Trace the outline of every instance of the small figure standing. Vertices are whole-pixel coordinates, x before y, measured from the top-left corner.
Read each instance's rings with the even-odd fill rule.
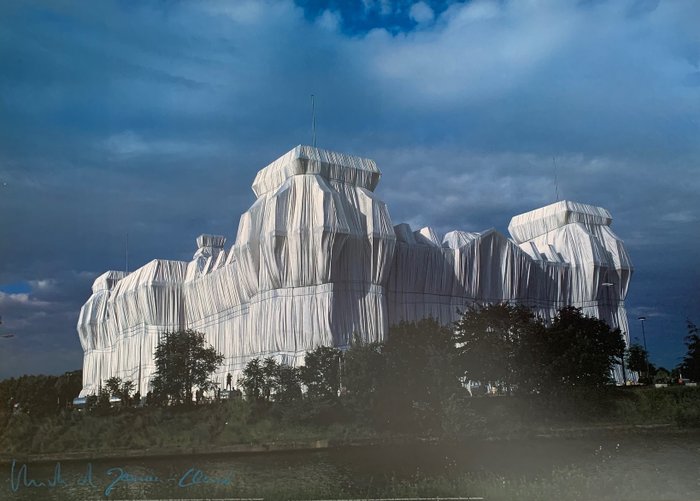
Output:
[[[226,379],[226,388],[229,390],[231,390],[232,381],[232,377],[231,373],[228,373]]]

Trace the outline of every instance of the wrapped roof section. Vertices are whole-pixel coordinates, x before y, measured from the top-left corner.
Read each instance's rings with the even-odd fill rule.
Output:
[[[296,175],[309,174],[318,174],[328,180],[340,181],[346,183],[373,191],[379,182],[380,172],[373,160],[358,157],[307,146],[299,145],[292,150],[264,168],[258,173],[253,184],[253,192],[259,197],[278,188],[289,178]]]
[[[513,217],[508,227],[509,232],[515,241],[519,244],[571,223],[581,223],[588,227],[596,225],[610,226],[612,217],[606,209],[586,204],[568,201],[560,201],[553,204]]]
[[[105,291],[110,290],[123,278],[128,274],[123,271],[116,271],[112,270],[104,273],[95,279],[92,288],[93,293],[100,291]]]

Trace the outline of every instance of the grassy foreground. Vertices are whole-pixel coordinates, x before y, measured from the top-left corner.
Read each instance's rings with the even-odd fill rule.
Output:
[[[613,439],[516,440],[504,442],[473,443],[460,453],[453,454],[464,447],[454,444],[353,448],[240,457],[220,456],[151,458],[124,460],[108,459],[94,462],[95,482],[92,486],[78,485],[75,480],[77,472],[84,472],[87,461],[64,462],[63,473],[68,485],[52,489],[22,488],[12,493],[0,485],[0,498],[21,501],[37,499],[59,500],[88,499],[239,499],[244,498],[321,500],[326,499],[468,498],[492,500],[648,500],[697,499],[697,470],[700,464],[696,451],[700,441],[700,434],[688,432],[680,436],[645,436],[619,435]],[[196,485],[182,489],[173,481],[156,484],[124,481],[109,492],[105,469],[117,465],[135,475],[156,475],[164,479],[173,471],[180,472],[194,464],[216,478],[226,477],[232,480],[226,485]],[[46,480],[53,473],[54,463],[30,464],[31,477]],[[518,458],[516,466],[503,457],[504,453]],[[475,456],[478,460],[478,467],[471,461]],[[387,448],[394,451],[383,457]]]
[[[627,500],[686,499],[681,493],[681,497],[667,497],[666,491],[634,489],[627,483],[621,485],[617,473],[602,469],[565,468],[557,470],[550,477],[512,479],[504,476],[484,474],[466,474],[456,478],[417,478],[409,480],[392,479],[387,485],[360,489],[329,482],[320,477],[307,479],[303,484],[257,484],[253,486],[240,485],[235,488],[216,486],[206,486],[196,489],[195,499],[239,499],[292,500],[373,499],[466,499],[496,501],[534,501],[551,500],[564,501],[601,500],[620,501]],[[149,492],[134,488],[119,488],[111,494],[116,499],[151,499]],[[187,499],[180,488],[173,487],[158,490],[158,499]],[[75,493],[54,492],[45,499],[76,500]]]
[[[110,415],[99,416],[76,412],[38,419],[22,413],[5,416],[0,437],[0,447],[6,459],[17,454],[28,455],[82,453],[98,456],[102,453],[137,452],[153,453],[208,452],[238,444],[266,444],[277,443],[306,446],[316,440],[340,444],[389,441],[409,437],[432,438],[511,438],[572,432],[603,427],[633,427],[637,425],[662,425],[674,430],[700,427],[700,388],[670,387],[613,389],[602,398],[592,399],[582,395],[577,402],[564,407],[558,402],[546,404],[516,397],[474,397],[452,402],[444,408],[440,429],[394,429],[381,426],[381,418],[360,415],[343,407],[342,401],[319,408],[302,401],[290,407],[258,406],[240,400],[189,407],[151,407],[114,410]]]

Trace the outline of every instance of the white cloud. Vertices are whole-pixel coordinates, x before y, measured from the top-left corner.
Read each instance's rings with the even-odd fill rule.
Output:
[[[5,307],[9,308],[21,306],[21,307],[36,308],[43,308],[49,305],[49,302],[37,300],[28,293],[7,293],[0,291],[0,307]]]
[[[553,202],[555,193],[550,158],[510,152],[492,153],[468,151],[442,145],[436,148],[417,147],[404,149],[393,149],[378,153],[379,163],[384,173],[378,191],[388,205],[395,223],[415,221],[423,225],[429,225],[442,232],[453,230],[479,231],[494,227],[505,229],[512,215]]]
[[[105,149],[111,154],[121,156],[129,156],[145,154],[151,151],[151,146],[137,134],[131,131],[123,131],[125,132],[109,136],[104,142]]]
[[[577,36],[575,11],[518,8],[495,2],[476,2],[449,9],[441,17],[434,30],[417,32],[387,39],[385,44],[374,46],[372,67],[380,80],[396,89],[393,95],[401,98],[409,96],[416,101],[427,100],[431,103],[455,103],[461,108],[468,101],[494,99],[521,86],[549,60],[568,46],[568,41]]]
[[[151,139],[146,139],[140,135],[130,130],[114,134],[101,141],[101,148],[113,158],[118,159],[131,159],[135,157],[150,155],[175,155],[186,156],[208,154],[215,150],[217,146],[210,142],[192,142],[184,140],[171,140],[159,138]]]
[[[58,284],[57,280],[50,278],[45,279],[31,280],[27,283],[29,283],[32,289],[32,295],[37,295],[50,294],[56,291]]]
[[[205,9],[217,15],[225,15],[236,22],[239,23],[251,25],[260,23],[265,21],[266,13],[273,5],[271,2],[262,0],[238,0],[234,1],[210,0],[203,4]]]
[[[630,322],[639,323],[638,317],[645,317],[649,318],[658,317],[665,317],[669,315],[661,311],[655,306],[640,305],[627,309]]]
[[[434,11],[425,2],[421,1],[411,5],[409,13],[409,17],[419,24],[426,24],[431,22],[434,18]]]
[[[332,32],[338,31],[341,21],[340,15],[336,13],[329,10],[325,10],[317,19],[315,23],[325,30]]]
[[[677,223],[687,223],[694,222],[698,220],[698,215],[690,211],[682,211],[678,212],[673,212],[665,214],[661,216],[661,220],[666,222]]]

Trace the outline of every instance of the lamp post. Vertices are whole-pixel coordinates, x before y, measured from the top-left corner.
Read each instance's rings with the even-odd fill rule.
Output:
[[[638,319],[640,321],[642,329],[644,346],[646,362],[646,372],[647,380],[649,377],[649,362],[647,346],[645,332],[644,322],[646,321],[646,317],[644,316],[639,316]]]

